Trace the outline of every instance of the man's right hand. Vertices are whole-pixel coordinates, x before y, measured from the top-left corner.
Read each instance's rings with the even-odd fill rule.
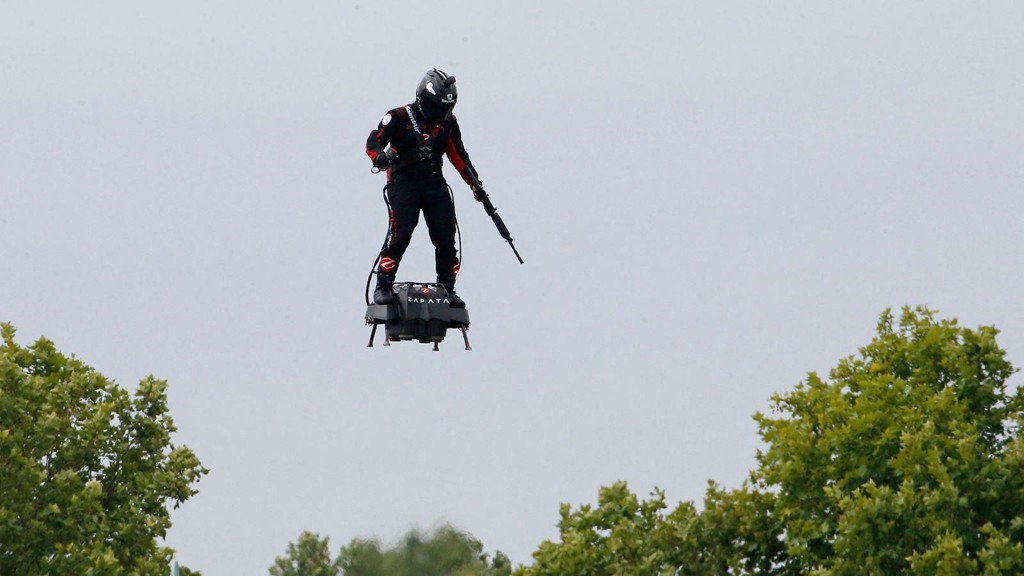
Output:
[[[373,161],[373,166],[379,169],[383,170],[389,167],[391,163],[391,159],[388,154],[382,152],[377,154]]]

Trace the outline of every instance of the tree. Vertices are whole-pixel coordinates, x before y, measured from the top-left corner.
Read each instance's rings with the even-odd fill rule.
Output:
[[[1024,572],[1024,476],[1024,448],[1019,432],[1024,405],[1020,391],[1007,392],[1007,379],[1015,372],[996,340],[996,328],[963,329],[955,320],[937,320],[931,310],[905,308],[898,320],[889,310],[880,317],[875,338],[854,357],[844,358],[825,381],[813,373],[792,392],[772,398],[776,417],[756,416],[767,449],[759,455],[760,468],[753,475],[759,485],[776,493],[774,509],[784,522],[789,562],[804,574],[1007,574]]]
[[[889,310],[880,316],[876,337],[855,356],[842,359],[826,380],[813,373],[792,391],[772,397],[772,416],[754,415],[766,448],[758,453],[758,466],[739,490],[726,491],[711,483],[699,514],[690,503],[682,503],[669,514],[660,491],[649,502],[638,501],[622,483],[601,490],[597,508],[563,506],[559,523],[561,542],[544,542],[534,554],[535,564],[519,569],[520,576],[574,573],[598,576],[621,574],[750,574],[782,576],[925,575],[1007,575],[1024,573],[1024,441],[1019,434],[1024,418],[1024,397],[1019,389],[1008,391],[1007,380],[1015,371],[996,342],[996,328],[965,329],[954,320],[937,320],[931,310],[904,308],[898,320]]]
[[[337,562],[331,560],[331,555],[329,549],[329,538],[321,538],[316,534],[306,531],[301,533],[297,542],[288,544],[286,557],[277,557],[273,566],[269,570],[270,576],[338,576],[340,568]]]
[[[662,491],[656,489],[649,500],[639,500],[623,481],[599,490],[597,506],[584,505],[575,510],[568,505],[562,504],[559,524],[560,542],[544,541],[533,555],[535,564],[517,569],[516,576],[556,576],[567,574],[594,576],[662,576],[715,576],[725,574],[768,574],[784,552],[778,536],[779,529],[770,513],[770,499],[763,494],[742,490],[728,492],[710,483],[701,513],[690,503],[684,502],[669,511]]]
[[[481,543],[471,536],[448,525],[444,525],[426,534],[412,529],[404,535],[399,544],[388,549],[382,549],[379,541],[355,539],[340,551],[339,562],[345,576],[503,576],[511,573],[511,566],[506,556],[498,551],[490,564]]]
[[[399,544],[385,549],[376,539],[355,539],[341,549],[336,561],[330,558],[328,540],[308,532],[301,533],[297,544],[289,544],[287,557],[278,557],[270,571],[271,576],[412,576],[509,576],[512,568],[507,557],[499,551],[490,562],[481,543],[473,537],[450,526],[444,525],[427,534],[412,529],[404,535]]]
[[[592,576],[619,575],[652,576],[674,573],[677,560],[693,542],[688,538],[696,513],[692,506],[686,504],[678,506],[672,514],[667,514],[663,493],[656,490],[649,501],[640,500],[628,488],[625,482],[618,482],[599,491],[597,506],[584,505],[574,511],[566,504],[561,505],[559,526],[561,539],[560,543],[544,542],[534,554],[535,564],[516,571],[519,576],[557,576],[567,574]]]
[[[14,342],[15,328],[3,323],[0,351],[0,574],[74,576],[85,574],[123,575],[167,575],[172,551],[157,544],[171,526],[167,505],[177,506],[196,493],[193,486],[206,471],[190,449],[170,442],[175,429],[167,407],[166,382],[147,376],[132,395],[77,359],[63,355],[44,337],[25,349]]]

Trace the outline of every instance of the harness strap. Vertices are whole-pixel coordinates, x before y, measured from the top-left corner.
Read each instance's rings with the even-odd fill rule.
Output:
[[[417,136],[419,148],[419,155],[400,157],[392,165],[392,171],[395,172],[413,164],[421,162],[426,162],[437,166],[441,165],[440,156],[435,157],[433,150],[427,147],[425,138],[419,124],[414,115],[410,105],[404,106],[413,129]]]
[[[421,140],[423,136],[418,123],[413,114],[411,109],[409,105],[406,105],[404,108],[409,118],[413,128],[417,135]]]

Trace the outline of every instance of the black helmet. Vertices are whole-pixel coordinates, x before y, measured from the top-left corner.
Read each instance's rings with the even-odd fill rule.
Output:
[[[416,100],[420,110],[428,121],[435,122],[440,122],[450,117],[457,100],[457,90],[455,86],[455,78],[435,68],[427,72],[417,87]]]

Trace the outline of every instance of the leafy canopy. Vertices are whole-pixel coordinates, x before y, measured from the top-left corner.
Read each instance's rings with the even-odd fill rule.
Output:
[[[166,382],[150,377],[143,379],[133,395],[77,359],[63,355],[44,337],[28,348],[14,342],[15,329],[3,323],[0,350],[0,574],[70,576],[87,574],[122,575],[167,575],[172,551],[157,544],[171,526],[167,505],[177,506],[196,493],[194,485],[206,471],[190,449],[170,442],[175,428],[167,409]]]
[[[759,455],[760,468],[752,474],[759,486],[775,493],[775,512],[784,522],[789,563],[804,572],[826,574],[991,574],[1024,572],[1024,483],[1020,473],[1024,446],[1019,435],[1023,405],[1020,390],[1008,390],[1007,380],[1015,371],[996,342],[997,330],[991,326],[972,330],[959,326],[956,320],[938,320],[931,310],[905,308],[898,318],[887,310],[878,321],[876,337],[855,356],[842,359],[826,381],[813,373],[792,392],[772,398],[775,416],[756,415],[767,449]]]
[[[534,565],[518,569],[518,576],[573,574],[592,576],[679,574],[683,575],[728,574],[847,576],[908,574],[933,576],[1010,575],[1024,574],[1024,442],[1019,434],[1024,415],[1024,396],[1006,383],[1015,371],[998,345],[996,328],[966,329],[953,320],[940,320],[926,308],[904,308],[898,317],[888,310],[880,316],[875,338],[856,355],[842,359],[825,380],[813,372],[792,391],[772,397],[771,415],[755,414],[765,448],[758,453],[758,466],[740,489],[727,491],[711,483],[701,512],[686,502],[669,512],[662,493],[656,490],[649,501],[638,500],[622,482],[600,490],[597,506],[562,507],[559,542],[543,542],[534,554]]]
[[[328,539],[309,532],[302,532],[297,543],[289,544],[286,556],[277,558],[269,571],[272,576],[508,576],[511,572],[510,561],[499,551],[492,560],[485,554],[481,543],[465,533],[446,525],[426,534],[416,530],[408,531],[397,545],[385,547],[376,539],[355,539],[341,549],[336,559],[330,559]]]
[[[329,549],[329,538],[320,538],[318,534],[307,531],[301,533],[297,542],[289,543],[285,557],[276,557],[274,564],[269,570],[270,576],[339,576],[340,567],[337,561],[332,561]]]

